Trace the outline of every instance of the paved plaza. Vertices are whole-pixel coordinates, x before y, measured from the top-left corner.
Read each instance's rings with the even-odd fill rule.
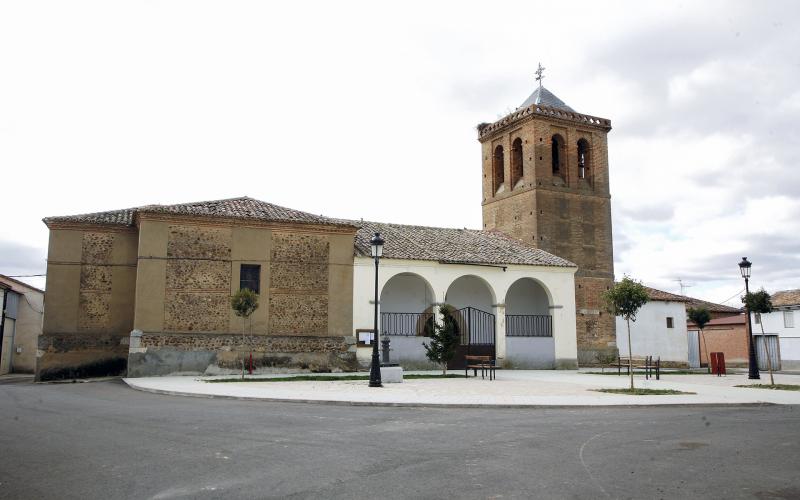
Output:
[[[214,377],[157,377],[125,379],[125,383],[136,389],[164,394],[296,402],[311,402],[335,404],[430,406],[559,406],[664,405],[707,404],[800,404],[800,392],[733,387],[754,382],[769,383],[766,372],[760,381],[749,381],[745,372],[718,377],[705,374],[691,375],[662,375],[660,380],[645,379],[644,375],[636,374],[635,379],[636,388],[673,389],[696,394],[676,395],[621,395],[595,392],[600,388],[626,388],[629,383],[628,376],[598,375],[575,371],[554,371],[498,370],[496,380],[491,381],[480,377],[436,379],[408,379],[399,384],[384,384],[383,388],[370,388],[365,380],[271,382],[209,383]],[[776,383],[800,384],[800,375],[776,374]]]

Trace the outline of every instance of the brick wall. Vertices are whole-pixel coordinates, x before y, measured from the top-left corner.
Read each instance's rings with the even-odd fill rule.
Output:
[[[707,352],[723,352],[725,357],[726,366],[747,366],[748,362],[748,341],[745,324],[739,325],[729,325],[707,326],[700,337],[700,355],[701,363],[704,367],[707,362]]]
[[[615,321],[604,310],[599,296],[614,283],[613,250],[608,174],[606,130],[571,124],[563,120],[553,120],[538,117],[525,120],[482,138],[483,182],[483,224],[485,229],[497,229],[544,250],[572,261],[579,266],[576,276],[577,338],[580,364],[590,364],[616,355]],[[523,181],[511,187],[509,182],[497,193],[492,183],[492,152],[497,145],[502,145],[506,151],[511,151],[511,145],[517,137],[523,142]],[[551,137],[555,134],[561,135],[564,141],[559,175],[553,175]],[[579,178],[577,141],[586,140],[590,146],[586,179]],[[505,164],[505,178],[510,180],[510,157],[507,153]]]

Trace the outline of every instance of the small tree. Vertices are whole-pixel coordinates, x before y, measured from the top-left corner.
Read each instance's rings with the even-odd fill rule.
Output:
[[[760,291],[747,294],[742,298],[742,302],[744,303],[749,314],[755,313],[760,315],[772,312],[773,308],[770,296],[763,288]],[[764,335],[763,321],[760,321],[762,336],[762,340],[765,348],[768,368],[770,376],[770,384],[774,385],[773,369],[769,349],[769,345]]]
[[[245,343],[245,321],[249,322],[250,330],[252,326],[251,317],[252,313],[259,307],[258,301],[259,297],[258,294],[251,290],[246,288],[241,288],[231,298],[231,306],[237,316],[241,317],[243,321],[243,347]],[[242,379],[244,379],[245,363],[243,355],[242,358]]]
[[[699,308],[690,308],[687,312],[688,318],[697,325],[700,331],[700,335],[703,341],[703,344],[707,359],[707,366],[709,374],[711,371],[709,356],[703,329],[706,324],[711,320],[709,310],[701,307]]]
[[[611,314],[622,317],[626,320],[629,352],[629,363],[630,389],[634,391],[634,386],[632,360],[632,349],[630,327],[630,322],[636,320],[636,314],[641,307],[650,300],[646,289],[641,283],[634,280],[627,276],[603,294],[603,298],[606,303],[607,309]]]
[[[443,372],[446,376],[447,364],[454,357],[456,349],[460,342],[460,328],[455,316],[456,309],[449,305],[445,304],[440,307],[440,311],[442,315],[442,323],[433,322],[433,330],[430,335],[431,344],[423,343],[426,353],[427,358],[434,363],[441,365]]]

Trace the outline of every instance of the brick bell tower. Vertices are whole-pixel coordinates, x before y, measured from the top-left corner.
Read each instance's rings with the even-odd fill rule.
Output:
[[[482,123],[477,127],[482,148],[482,208],[484,229],[500,230],[531,245],[576,263],[579,267],[575,277],[578,359],[580,365],[595,364],[617,354],[615,326],[615,318],[604,310],[600,294],[613,285],[614,274],[607,145],[607,135],[611,128],[610,120],[578,113],[541,85],[541,64],[537,73],[538,87],[518,109],[494,123]]]

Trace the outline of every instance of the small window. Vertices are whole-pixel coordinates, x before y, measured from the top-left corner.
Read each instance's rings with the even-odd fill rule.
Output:
[[[564,147],[564,139],[558,134],[556,134],[551,137],[551,162],[553,175],[563,175],[564,169],[562,163],[563,156],[562,154]]]
[[[260,272],[261,266],[259,265],[242,264],[240,270],[240,289],[249,289],[256,293],[260,293]]]
[[[783,316],[784,314],[784,327],[787,328],[793,328],[794,324],[793,311],[784,311]]]
[[[495,149],[493,157],[492,170],[493,168],[493,191],[496,193],[504,182],[504,150],[502,146],[498,145]]]
[[[674,328],[674,321],[673,317],[667,317],[666,320],[666,324],[667,328]]]
[[[586,179],[588,171],[589,165],[589,143],[585,139],[581,139],[577,142],[578,164],[578,174],[579,179]]]
[[[522,141],[520,138],[516,138],[512,144],[511,171],[511,189],[513,189],[517,183],[523,176],[523,154]]]
[[[761,314],[759,313],[755,313],[754,315],[754,319],[756,324],[761,324]]]

